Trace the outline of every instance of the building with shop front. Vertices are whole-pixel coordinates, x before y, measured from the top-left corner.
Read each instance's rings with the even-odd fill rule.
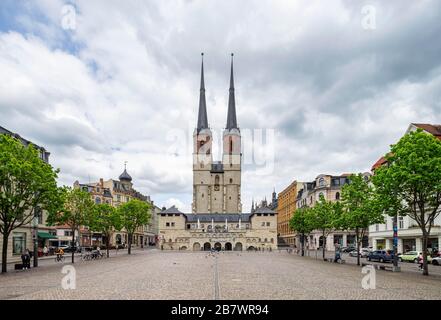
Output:
[[[27,249],[32,253],[34,250],[34,240],[37,236],[38,244],[38,250],[40,254],[45,246],[49,247],[50,241],[57,238],[55,228],[46,226],[47,213],[44,211],[37,211],[35,217],[31,223],[22,226],[12,231],[8,240],[7,261],[10,262],[20,261],[21,254]],[[0,134],[5,134],[13,137],[20,141],[24,146],[33,145],[40,153],[41,159],[47,163],[49,163],[49,159],[50,153],[43,147],[39,146],[15,133],[12,132],[0,126]],[[3,245],[3,240],[0,236],[0,249]]]
[[[319,200],[321,195],[328,201],[340,201],[341,197],[341,190],[344,185],[348,183],[350,174],[344,174],[337,176],[321,174],[314,181],[303,183],[297,194],[296,205],[297,209],[304,207],[314,207]],[[341,247],[352,246],[356,246],[356,241],[355,232],[350,230],[336,230],[329,233],[325,239],[326,251],[334,251],[336,243]],[[308,249],[316,250],[323,247],[323,237],[322,232],[318,230],[314,230],[306,240],[306,245]],[[362,241],[362,246],[366,248],[369,244],[369,240],[368,236],[365,236]],[[298,247],[300,246],[300,238],[297,234],[294,244]],[[371,174],[367,172],[363,174],[365,179],[369,179]]]
[[[415,220],[407,216],[403,217],[398,217],[397,225],[398,231],[398,252],[403,253],[409,251],[422,251],[422,232]],[[385,216],[385,224],[375,224],[369,227],[369,237],[374,249],[393,249],[393,218],[389,216]],[[441,216],[439,215],[435,220],[428,243],[428,247],[429,251],[435,250],[439,250],[441,242]],[[441,140],[441,125],[423,124],[411,123],[405,133],[406,134],[419,128],[428,134],[431,134]],[[372,173],[375,174],[375,170],[381,166],[387,164],[386,158],[382,157],[372,166]]]
[[[159,220],[160,248],[166,250],[191,250],[195,251],[216,249],[217,250],[273,250],[277,248],[277,213],[268,207],[259,208],[250,213],[242,213],[241,194],[241,167],[242,163],[241,142],[241,135],[236,116],[235,92],[233,70],[233,61],[231,61],[231,67],[227,123],[222,137],[223,141],[223,148],[222,161],[213,161],[212,151],[213,135],[208,123],[205,93],[204,72],[204,66],[202,60],[198,119],[193,138],[193,190],[192,213],[183,213],[174,207],[164,210],[158,214]]]
[[[88,183],[86,184],[75,181],[74,188],[80,188],[90,194],[93,201],[97,204],[106,203],[116,207],[133,199],[137,199],[149,203],[152,207],[151,221],[147,225],[139,227],[133,235],[132,244],[135,247],[142,247],[157,244],[158,228],[158,218],[157,213],[161,211],[153,202],[150,197],[142,194],[133,187],[132,178],[128,173],[125,167],[123,173],[119,176],[118,180],[110,179],[106,181],[102,178],[97,182]],[[93,231],[86,227],[82,227],[79,231],[78,241],[80,245],[84,247],[102,245],[106,243],[105,237],[99,233]],[[122,247],[128,244],[128,234],[124,229],[119,231],[117,229],[113,234],[109,244],[113,247],[117,246]]]

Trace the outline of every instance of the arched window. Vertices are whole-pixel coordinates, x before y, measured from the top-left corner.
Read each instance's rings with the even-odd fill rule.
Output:
[[[95,199],[95,203],[97,204],[101,204],[101,198],[97,197]]]
[[[319,186],[322,187],[325,185],[325,181],[323,177],[319,179]]]
[[[233,179],[231,177],[229,181],[230,183],[231,185],[233,183]]]
[[[337,200],[340,200],[340,194],[338,191],[335,196],[336,201]]]

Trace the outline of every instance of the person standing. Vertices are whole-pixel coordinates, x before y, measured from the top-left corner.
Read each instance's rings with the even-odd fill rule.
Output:
[[[46,245],[45,245],[43,249],[43,254],[44,256],[48,256],[48,249]]]

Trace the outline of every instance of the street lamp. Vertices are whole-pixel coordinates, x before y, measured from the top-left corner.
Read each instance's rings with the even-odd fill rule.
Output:
[[[393,250],[394,254],[393,263],[393,271],[397,272],[400,271],[400,267],[398,265],[398,222],[398,214],[395,214],[393,218]]]
[[[33,231],[34,248],[33,251],[33,267],[38,267],[38,224],[39,214],[40,212],[39,207],[35,207],[34,210],[34,216],[32,221]]]

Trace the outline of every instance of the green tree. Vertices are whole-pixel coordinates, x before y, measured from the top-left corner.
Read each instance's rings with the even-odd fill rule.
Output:
[[[357,250],[359,254],[361,244],[364,237],[367,234],[369,226],[376,223],[384,223],[384,218],[382,212],[376,205],[376,203],[374,191],[368,180],[366,180],[362,174],[358,174],[349,176],[350,183],[342,187],[342,203],[343,207],[340,219],[338,223],[342,229],[346,229],[355,230]],[[360,257],[358,253],[357,258],[357,264],[360,265]]]
[[[319,200],[311,210],[311,223],[314,230],[318,230],[322,233],[323,241],[322,251],[323,259],[325,259],[326,239],[330,232],[335,229],[337,220],[338,220],[339,216],[338,204],[330,201],[327,201],[321,193],[319,199]]]
[[[36,214],[36,210],[40,210],[50,212],[56,212],[61,205],[60,194],[56,181],[59,170],[55,170],[47,163],[40,158],[39,151],[32,145],[25,146],[18,140],[7,135],[0,135],[0,232],[3,236],[2,259],[2,273],[7,272],[7,256],[8,240],[10,235],[13,230],[30,223]]]
[[[387,164],[377,169],[373,178],[380,205],[386,214],[393,216],[408,216],[416,222],[422,232],[423,252],[423,274],[428,276],[427,250],[428,240],[436,217],[440,214],[441,196],[441,141],[419,129],[403,136],[397,144],[391,146],[390,152],[385,156]]]
[[[128,254],[131,254],[131,247],[134,233],[138,228],[143,226],[149,223],[151,216],[151,210],[152,206],[148,203],[137,199],[133,199],[128,202],[124,203],[118,207],[118,209],[121,221],[121,226],[125,229],[128,234]]]
[[[301,250],[301,255],[304,256],[304,247],[305,237],[314,229],[313,226],[312,219],[311,208],[306,207],[300,208],[295,211],[293,215],[289,221],[289,226],[291,230],[295,231],[300,234]]]
[[[91,213],[91,217],[89,218],[88,225],[91,230],[102,233],[106,239],[106,245],[107,257],[109,257],[110,238],[111,238],[115,230],[121,230],[121,221],[120,217],[119,212],[116,208],[110,205],[111,204],[99,204],[95,205],[94,209]]]
[[[47,221],[49,225],[59,225],[63,224],[68,225],[72,233],[72,238],[71,245],[75,247],[75,233],[79,230],[80,226],[87,225],[94,208],[94,204],[89,193],[77,188],[70,188],[66,187],[63,192],[64,204],[62,210],[56,213],[50,214]],[[73,249],[71,260],[73,264],[75,251]]]

